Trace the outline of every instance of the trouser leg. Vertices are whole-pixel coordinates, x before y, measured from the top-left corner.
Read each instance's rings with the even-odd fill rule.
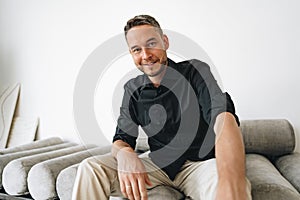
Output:
[[[110,153],[105,155],[95,156],[87,159],[82,162],[79,166],[73,190],[72,198],[73,200],[92,199],[109,199],[109,196],[123,196],[120,189],[118,177],[117,167],[117,163]],[[140,157],[145,166],[147,172],[150,180],[153,186],[147,186],[147,190],[158,185],[170,185],[174,186],[166,174],[153,163],[146,153],[140,156]]]
[[[103,200],[108,199],[111,193],[121,194],[119,187],[117,187],[118,183],[118,180],[116,167],[117,165],[115,159],[109,153],[104,155],[91,157],[81,162],[78,168],[77,174],[73,189],[72,198],[73,200],[94,199],[99,199]]]
[[[183,166],[181,170],[176,177],[174,181],[175,185],[182,191],[186,194],[185,195],[190,197],[194,200],[214,200],[215,198],[218,180],[218,176],[216,163],[216,159],[209,159],[209,160],[198,162],[187,161]],[[247,179],[247,194],[248,200],[251,200],[251,187],[250,183]]]

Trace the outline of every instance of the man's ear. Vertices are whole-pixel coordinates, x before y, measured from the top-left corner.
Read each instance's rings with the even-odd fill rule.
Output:
[[[169,47],[169,41],[167,35],[164,34],[163,37],[164,48],[166,51]]]

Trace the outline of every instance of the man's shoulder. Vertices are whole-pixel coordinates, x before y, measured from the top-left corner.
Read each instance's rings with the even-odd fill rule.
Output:
[[[124,84],[124,88],[135,90],[140,87],[144,85],[147,80],[146,79],[145,75],[143,74],[130,79]]]
[[[191,60],[186,60],[176,63],[176,65],[178,65],[180,67],[193,67],[195,68],[198,67],[196,68],[200,67],[204,67],[206,68],[210,66],[206,63],[200,60],[196,59],[189,59]]]
[[[198,72],[201,74],[210,71],[210,68],[208,64],[200,60],[196,59],[189,59],[191,60],[187,60],[176,63],[174,63],[174,68],[178,71],[183,74],[186,74]]]

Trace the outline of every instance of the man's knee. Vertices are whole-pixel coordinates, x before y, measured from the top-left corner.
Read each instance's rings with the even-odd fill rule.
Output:
[[[116,170],[109,168],[110,162],[114,162],[112,156],[108,156],[93,156],[84,160],[80,163],[78,168],[76,180],[74,186],[73,194],[74,198],[79,197],[76,199],[84,199],[79,195],[87,196],[86,191],[91,190],[90,195],[94,197],[88,199],[107,199],[111,192],[111,188],[115,188],[117,183],[117,175]]]
[[[89,168],[91,165],[92,160],[93,162],[93,158],[88,158],[84,159],[84,160],[80,162],[79,167],[80,168]]]
[[[98,156],[94,156],[84,159],[79,165],[78,171],[81,172],[86,173],[99,173],[99,171],[103,171],[103,170],[107,171],[107,170],[111,171],[112,170],[116,170],[117,163],[116,162],[114,158],[109,154],[105,154],[105,155]]]

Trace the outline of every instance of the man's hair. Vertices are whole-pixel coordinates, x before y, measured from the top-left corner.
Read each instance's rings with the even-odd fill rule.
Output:
[[[147,15],[138,15],[127,21],[127,23],[124,28],[125,38],[126,36],[128,31],[132,28],[136,26],[145,25],[150,25],[156,28],[162,36],[163,32],[159,24],[154,17]]]

